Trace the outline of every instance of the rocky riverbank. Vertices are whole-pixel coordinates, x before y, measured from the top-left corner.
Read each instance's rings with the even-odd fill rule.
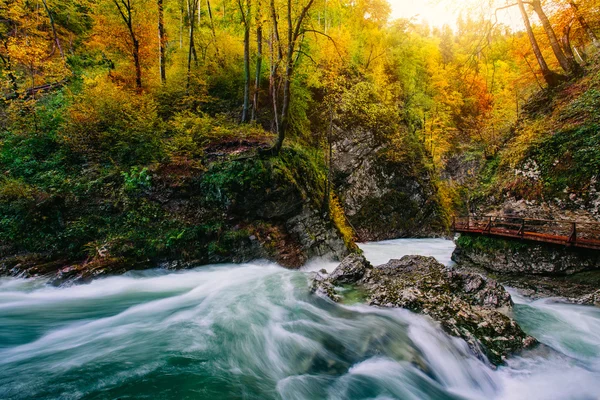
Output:
[[[535,339],[524,333],[516,322],[507,316],[512,306],[511,297],[501,285],[478,274],[457,271],[447,268],[430,257],[414,256],[407,256],[399,260],[392,260],[381,266],[373,267],[361,256],[353,254],[348,257],[330,274],[320,272],[314,277],[313,290],[336,301],[342,301],[347,286],[351,286],[363,294],[367,304],[382,307],[400,307],[429,316],[439,322],[447,333],[463,338],[474,352],[480,356],[486,355],[490,362],[497,365],[502,363],[506,356],[536,343]]]
[[[457,246],[452,258],[455,262],[464,266],[476,266],[495,273],[508,274],[513,273],[533,275],[553,275],[557,276],[570,275],[585,271],[600,270],[600,252],[596,251],[549,244],[541,244],[505,239],[493,238],[482,236],[463,234],[456,241]]]
[[[317,158],[300,149],[285,149],[279,157],[269,158],[258,157],[254,150],[262,144],[237,141],[223,143],[208,150],[201,163],[177,162],[158,164],[144,170],[134,169],[119,176],[99,177],[97,185],[76,196],[71,193],[59,193],[54,200],[32,198],[31,203],[25,204],[30,210],[31,221],[25,220],[12,240],[0,241],[0,275],[25,277],[46,276],[56,285],[87,282],[96,277],[123,273],[129,270],[158,267],[177,269],[200,265],[231,262],[241,263],[256,259],[267,259],[289,268],[298,268],[311,258],[324,257],[340,260],[356,249],[349,227],[335,197],[325,201],[326,176]],[[34,241],[25,234],[25,228],[34,235],[44,234],[43,239]],[[10,207],[22,206],[23,201],[16,198]],[[18,217],[23,210],[12,210]]]
[[[557,245],[533,243],[463,234],[456,241],[457,246],[452,256],[458,270],[486,274],[504,285],[517,289],[522,295],[533,298],[558,297],[565,301],[577,304],[600,305],[600,252],[582,249],[575,249]]]

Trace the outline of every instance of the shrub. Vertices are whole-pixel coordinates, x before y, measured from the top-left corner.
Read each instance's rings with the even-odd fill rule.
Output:
[[[127,91],[105,80],[98,80],[91,83],[83,93],[77,96],[74,103],[68,110],[67,122],[62,137],[63,141],[73,150],[89,161],[98,162],[109,162],[124,165],[146,164],[159,159],[162,155],[161,140],[164,135],[164,126],[158,116],[156,104],[150,96]]]

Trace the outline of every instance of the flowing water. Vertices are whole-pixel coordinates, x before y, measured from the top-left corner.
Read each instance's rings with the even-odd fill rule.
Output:
[[[511,358],[506,366],[493,370],[470,354],[464,341],[446,336],[432,320],[401,309],[376,309],[361,305],[337,305],[308,293],[309,272],[289,271],[272,264],[259,262],[242,265],[206,266],[182,272],[151,270],[98,280],[86,285],[63,288],[47,287],[42,280],[0,279],[0,399],[125,399],[129,398],[176,399],[467,399],[600,399],[600,308],[560,304],[549,300],[529,301],[515,294],[515,316],[525,329],[546,345]],[[429,254],[448,264],[453,243],[441,240],[401,240],[363,245],[366,255],[375,264],[410,253]],[[314,261],[306,269],[334,268],[334,263]]]

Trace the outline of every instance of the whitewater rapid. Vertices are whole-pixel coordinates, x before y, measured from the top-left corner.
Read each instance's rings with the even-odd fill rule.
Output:
[[[87,285],[59,288],[48,287],[42,279],[0,279],[0,399],[112,399],[141,398],[164,399],[431,399],[565,399],[588,400],[600,398],[600,308],[562,304],[548,299],[533,302],[514,294],[516,318],[525,330],[546,345],[510,358],[506,366],[494,370],[473,356],[462,340],[447,336],[432,320],[401,309],[377,309],[358,304],[338,305],[309,293],[310,270],[335,268],[335,263],[315,259],[304,271],[290,271],[266,262],[231,265],[205,266],[179,273],[160,270],[139,271],[95,281]],[[375,265],[406,254],[432,255],[448,265],[454,244],[438,238],[371,243],[362,246],[368,259]]]

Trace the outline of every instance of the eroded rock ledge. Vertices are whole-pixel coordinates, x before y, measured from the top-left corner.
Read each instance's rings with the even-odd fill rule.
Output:
[[[331,274],[319,273],[314,277],[313,290],[336,301],[342,300],[340,289],[342,285],[352,285],[365,292],[367,304],[382,307],[400,307],[429,316],[438,321],[449,334],[463,338],[478,356],[486,355],[490,362],[497,365],[503,363],[507,355],[533,345],[537,341],[524,333],[517,323],[505,314],[513,307],[511,297],[505,289],[494,281],[475,274],[456,271],[447,268],[431,257],[415,256],[406,256],[399,260],[393,260],[381,266],[373,267],[361,255],[351,254]]]

